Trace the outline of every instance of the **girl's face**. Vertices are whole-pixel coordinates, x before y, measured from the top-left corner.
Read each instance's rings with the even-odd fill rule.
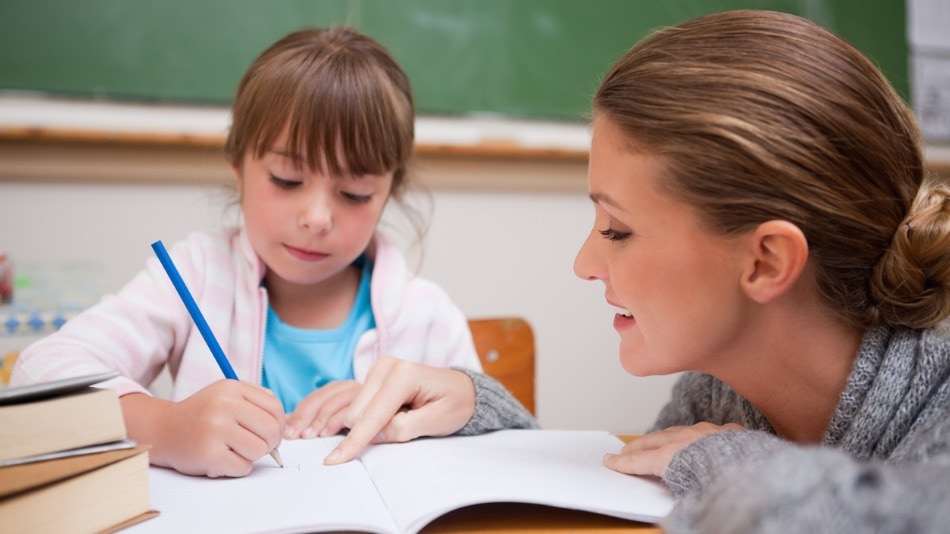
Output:
[[[309,169],[297,154],[286,145],[286,131],[260,159],[252,153],[245,154],[242,167],[236,169],[245,224],[253,248],[268,268],[267,277],[277,276],[289,284],[311,286],[334,282],[358,256],[366,250],[388,199],[394,174],[332,177],[320,169]]]
[[[612,324],[621,337],[620,356],[623,367],[631,374],[639,376],[665,374],[687,370],[707,370],[721,363],[731,346],[738,342],[743,315],[749,312],[740,287],[740,240],[723,237],[705,230],[697,217],[695,209],[665,192],[658,185],[663,177],[664,168],[661,159],[631,151],[619,127],[601,114],[594,120],[589,165],[589,192],[595,208],[594,227],[575,258],[575,273],[583,279],[604,281],[606,301],[618,310]]]

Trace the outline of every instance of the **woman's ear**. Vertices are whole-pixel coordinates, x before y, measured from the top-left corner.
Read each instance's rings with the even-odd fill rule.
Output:
[[[808,258],[808,245],[807,240],[800,228],[794,224],[783,220],[770,220],[759,225],[748,237],[748,263],[742,274],[741,284],[744,291],[750,298],[759,303],[768,303],[783,295],[791,289],[800,278],[806,266]]]

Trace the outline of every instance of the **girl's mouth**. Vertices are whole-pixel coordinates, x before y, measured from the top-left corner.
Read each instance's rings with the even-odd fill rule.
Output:
[[[329,254],[319,252],[309,251],[285,245],[286,250],[294,257],[300,260],[308,262],[313,262],[322,260],[329,256]]]

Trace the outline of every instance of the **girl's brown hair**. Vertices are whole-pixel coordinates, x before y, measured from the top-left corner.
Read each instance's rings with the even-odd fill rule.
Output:
[[[238,87],[232,111],[232,123],[225,147],[230,162],[239,167],[244,156],[249,150],[259,158],[269,149],[284,129],[288,129],[288,149],[312,169],[323,169],[334,176],[394,173],[392,195],[398,197],[404,189],[413,148],[415,111],[409,79],[388,51],[376,41],[347,26],[328,29],[308,28],[293,32],[273,44],[257,57],[247,70]]]
[[[739,234],[771,219],[784,219],[797,225],[805,233],[821,296],[845,323],[860,329],[885,323],[925,329],[950,316],[950,187],[925,180],[920,134],[912,113],[874,64],[848,42],[804,18],[778,12],[742,10],[708,15],[652,34],[632,48],[609,70],[595,96],[593,109],[621,126],[633,149],[661,156],[667,170],[664,187],[698,209],[708,227],[724,234]]]

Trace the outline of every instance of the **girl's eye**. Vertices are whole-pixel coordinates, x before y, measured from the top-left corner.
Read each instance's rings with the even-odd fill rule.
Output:
[[[631,236],[632,232],[622,232],[609,228],[598,232],[605,238],[611,241],[622,241],[626,239]]]
[[[294,180],[290,180],[271,175],[270,178],[271,182],[276,186],[283,189],[290,189],[295,187],[301,184],[301,182]]]
[[[350,192],[342,191],[341,193],[344,198],[348,201],[357,204],[365,204],[370,202],[372,198],[372,195],[362,195]]]

